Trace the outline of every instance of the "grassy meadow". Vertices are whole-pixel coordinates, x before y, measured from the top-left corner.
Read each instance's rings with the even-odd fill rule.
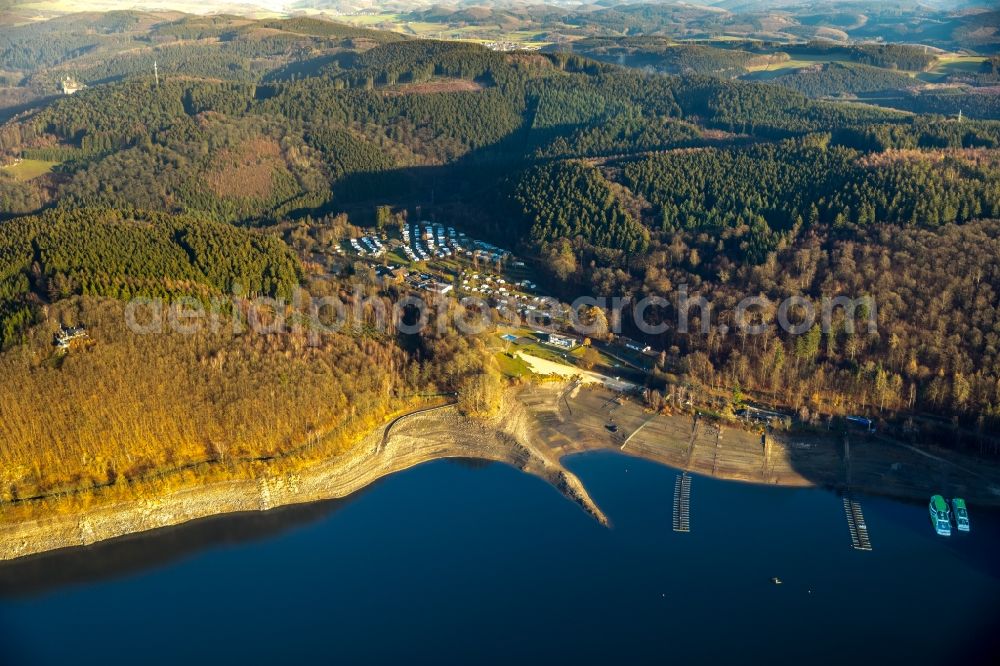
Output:
[[[16,180],[22,182],[31,180],[42,175],[50,172],[59,162],[55,162],[33,159],[23,159],[18,163],[1,167],[4,172],[10,175]]]

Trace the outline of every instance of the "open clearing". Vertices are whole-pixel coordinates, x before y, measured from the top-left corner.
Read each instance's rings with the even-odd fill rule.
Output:
[[[484,89],[482,85],[474,81],[460,79],[443,78],[420,83],[402,84],[383,89],[383,94],[392,95],[424,94],[466,92],[478,92]]]
[[[600,384],[618,391],[626,391],[635,388],[634,384],[594,372],[552,361],[523,352],[519,352],[516,357],[528,365],[533,373],[544,376],[559,376],[568,378],[577,377],[585,384]]]
[[[947,54],[939,56],[932,71],[951,72],[976,72],[982,67],[982,63],[986,60],[986,56],[973,56],[957,54]]]
[[[980,56],[972,56],[956,54],[945,54],[940,56],[932,68],[925,72],[916,73],[916,77],[922,81],[929,83],[937,83],[945,81],[949,76],[962,74],[969,75],[979,72],[986,57]]]
[[[843,58],[834,58],[824,55],[811,56],[807,55],[797,55],[788,60],[747,66],[747,68],[750,73],[746,78],[766,78],[767,73],[779,73],[784,74],[789,70],[800,69],[820,64],[834,63],[835,62],[845,64],[851,62],[847,59]]]
[[[15,180],[22,181],[27,181],[49,172],[59,163],[49,161],[29,159],[23,159],[19,163],[2,167],[4,172],[13,176]]]

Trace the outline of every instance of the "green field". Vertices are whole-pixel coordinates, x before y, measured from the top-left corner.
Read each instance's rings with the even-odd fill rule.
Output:
[[[519,372],[527,368],[521,368],[523,362],[510,356],[520,352],[535,357],[569,366],[573,366],[610,376],[627,375],[632,372],[625,364],[596,347],[592,348],[597,352],[596,364],[591,368],[586,368],[581,360],[587,347],[579,346],[570,352],[541,342],[536,339],[532,330],[525,328],[505,328],[498,329],[493,345],[499,345],[503,351],[496,353],[502,371],[507,375],[513,377],[523,376]],[[648,359],[640,354],[621,349],[624,358],[635,357],[636,366],[647,368],[650,364]],[[503,333],[511,333],[534,341],[526,344],[509,343],[499,338]]]
[[[904,74],[928,82],[936,82],[944,79],[949,75],[961,73],[973,73],[978,71],[986,57],[955,54],[946,54],[939,56],[934,66],[928,72],[909,72],[898,69],[898,74]],[[834,63],[850,64],[851,60],[833,58],[818,55],[814,57],[806,55],[798,55],[788,61],[747,67],[750,73],[743,78],[753,80],[763,80],[787,73],[791,70],[804,68],[819,64]]]
[[[901,70],[892,70],[898,73],[926,83],[937,83],[946,82],[950,76],[961,74],[974,74],[980,70],[986,57],[947,53],[939,56],[933,67],[924,72],[912,72]],[[835,63],[850,64],[849,60],[832,58],[825,56],[816,56],[798,55],[787,61],[765,65],[756,65],[748,68],[750,73],[741,78],[748,80],[765,81],[790,73],[795,70],[809,67],[818,64]]]
[[[27,181],[49,172],[59,163],[47,161],[30,159],[24,159],[18,164],[3,166],[2,168],[4,172],[13,176],[15,180],[22,181]]]
[[[986,56],[974,56],[958,54],[945,54],[939,56],[936,64],[932,71],[978,71],[982,64],[986,60]]]
[[[526,362],[519,358],[512,357],[505,353],[500,352],[495,355],[501,372],[507,377],[518,378],[531,375],[531,371]]]
[[[747,68],[750,73],[746,78],[751,79],[764,79],[781,74],[788,73],[789,70],[800,69],[820,64],[833,63],[831,62],[847,63],[851,61],[844,59],[831,58],[828,56],[815,56],[799,55],[786,61],[761,65],[754,65]]]
[[[916,75],[920,80],[930,83],[943,82],[949,75],[964,74],[973,74],[979,71],[986,57],[980,56],[972,56],[956,54],[946,54],[939,56],[933,68],[926,72],[922,72]]]

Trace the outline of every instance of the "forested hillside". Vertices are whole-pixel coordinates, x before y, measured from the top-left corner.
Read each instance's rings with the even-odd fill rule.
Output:
[[[592,36],[547,47],[550,51],[570,50],[574,53],[601,61],[649,71],[687,76],[696,75],[767,82],[816,98],[861,98],[869,103],[895,109],[955,116],[962,110],[965,117],[998,120],[1000,115],[995,102],[999,97],[993,87],[997,82],[993,59],[968,52],[948,53],[911,44],[889,44],[880,42],[844,44],[825,39],[792,41],[747,39],[707,39],[695,41],[678,41],[659,35]]]
[[[757,225],[797,233],[804,227],[829,226],[836,230],[889,223],[929,226],[964,222],[983,217],[1000,217],[1000,194],[995,187],[999,174],[995,163],[979,164],[962,153],[941,155],[933,161],[914,158],[867,160],[856,150],[828,145],[829,135],[811,135],[804,139],[737,149],[708,149],[670,153],[626,165],[625,179],[629,186],[652,202],[663,229],[719,229]]]
[[[829,238],[821,233],[810,233],[802,242],[771,253],[763,265],[750,267],[713,252],[710,238],[654,244],[635,270],[644,293],[668,294],[676,284],[687,284],[719,307],[730,308],[746,294],[761,294],[775,303],[791,295],[809,296],[848,294],[871,295],[877,305],[878,332],[872,332],[860,321],[850,330],[836,314],[830,333],[823,333],[818,323],[804,335],[790,336],[769,331],[759,336],[707,335],[680,336],[669,333],[662,338],[669,351],[664,363],[668,369],[683,368],[702,382],[721,387],[739,386],[774,396],[780,403],[797,405],[805,417],[845,403],[870,410],[922,410],[971,414],[970,423],[981,430],[996,422],[1000,400],[1000,333],[996,326],[1000,275],[995,257],[1000,224],[992,221],[931,228],[889,226],[864,231],[854,238]],[[694,260],[696,254],[708,260]]]
[[[647,340],[662,352],[649,388],[664,390],[677,381],[742,389],[809,412],[928,410],[997,428],[997,262],[990,258],[1000,209],[1000,124],[918,94],[911,112],[813,98],[900,86],[934,65],[934,52],[908,46],[805,43],[785,54],[793,59],[822,53],[844,63],[799,67],[766,83],[728,78],[734,73],[705,70],[760,68],[784,61],[755,43],[680,46],[658,39],[583,42],[602,62],[574,53],[496,52],[474,44],[411,39],[311,20],[257,21],[186,17],[165,22],[126,13],[92,34],[100,41],[143,26],[158,59],[178,39],[208,50],[203,70],[174,68],[166,58],[158,78],[95,52],[93,67],[107,69],[86,88],[25,111],[0,127],[3,341],[15,345],[46,305],[68,297],[225,291],[238,282],[249,290],[276,294],[303,276],[276,232],[341,214],[358,226],[380,219],[435,219],[520,252],[544,275],[546,289],[569,300],[581,294],[674,296],[679,284],[728,306],[749,295],[820,297],[832,291],[877,297],[879,330],[869,336],[838,330],[753,339],[669,332]],[[649,57],[660,63],[644,70],[613,63]],[[409,385],[454,385],[458,378],[423,378]],[[906,266],[885,289],[879,276]],[[91,48],[66,36],[67,49]],[[433,357],[430,343],[417,356]]]
[[[640,68],[649,68],[665,73],[683,75],[691,74],[712,75],[729,78],[746,74],[752,62],[766,63],[772,60],[771,56],[757,54],[738,48],[727,48],[695,43],[679,43],[662,37],[650,36],[618,37],[588,38],[575,41],[566,46],[575,53],[606,62]]]
[[[458,390],[473,380],[481,384],[491,361],[476,338],[428,339],[406,347],[380,331],[362,332],[362,321],[335,332],[288,324],[274,328],[274,317],[289,315],[277,302],[253,305],[253,296],[287,298],[303,277],[300,262],[277,234],[184,216],[85,208],[14,219],[0,224],[0,336],[0,504],[30,510],[98,488],[118,500],[144,499],[156,493],[215,480],[253,477],[265,465],[290,470],[319,458],[340,455],[357,439],[396,410],[419,403],[418,396]],[[53,347],[53,337],[62,326],[81,327],[87,334],[64,351]],[[162,310],[185,296],[184,309],[200,304],[204,317],[188,320],[177,310]],[[138,314],[128,312],[125,299],[148,296]],[[266,331],[251,328],[252,321],[263,321]],[[130,328],[130,315],[142,329]]]
[[[252,81],[275,69],[275,65],[317,53],[355,48],[360,40],[370,45],[401,39],[396,35],[303,18],[254,21],[229,15],[211,16],[185,16],[174,13],[159,15],[129,10],[101,14],[89,13],[55,18],[44,22],[29,22],[5,28],[0,37],[0,70],[23,72],[32,85],[53,91],[61,75],[69,74],[88,85],[142,75],[151,76],[154,59],[162,73],[233,80]]]
[[[108,486],[125,499],[142,498],[159,484],[162,489],[254,474],[252,464],[288,455],[308,458],[319,435],[327,436],[325,453],[332,456],[402,403],[409,390],[404,376],[370,372],[373,362],[386,369],[405,365],[406,355],[396,346],[368,338],[329,334],[318,343],[306,344],[303,337],[238,335],[230,325],[189,335],[167,329],[160,335],[137,335],[126,329],[122,303],[85,297],[62,301],[50,311],[51,320],[32,331],[23,348],[36,354],[9,352],[0,355],[0,435],[5,443],[0,455],[0,501],[8,502]],[[58,320],[87,326],[90,348],[70,353],[59,362],[38,362],[51,347],[51,337]]]
[[[876,91],[896,90],[916,86],[915,80],[907,75],[880,68],[863,65],[854,65],[830,63],[817,67],[800,70],[771,79],[773,82],[803,93],[812,97],[832,96],[847,93],[864,93]]]
[[[170,298],[182,295],[207,296],[260,294],[288,296],[302,274],[297,259],[278,237],[190,217],[175,217],[154,213],[130,214],[119,210],[84,208],[49,212],[37,217],[21,217],[0,225],[0,344],[6,347],[17,342],[25,326],[40,317],[39,305],[78,294],[125,299],[137,296]]]
[[[622,206],[611,190],[609,185],[597,169],[577,162],[560,162],[548,167],[537,167],[524,174],[517,183],[514,197],[522,208],[522,214],[533,221],[529,236],[531,242],[542,244],[564,238],[579,238],[592,245],[631,253],[646,250],[647,234]]]

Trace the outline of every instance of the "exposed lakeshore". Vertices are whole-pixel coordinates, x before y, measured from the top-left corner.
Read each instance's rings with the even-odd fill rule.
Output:
[[[636,400],[615,400],[615,394],[603,389],[561,387],[550,383],[524,388],[519,397],[538,424],[534,434],[556,458],[590,450],[611,449],[676,468],[722,479],[769,485],[806,487],[820,486],[922,501],[935,491],[963,497],[980,505],[1000,505],[1000,466],[951,451],[930,451],[879,437],[849,434],[846,450],[842,433],[827,432],[809,433],[767,433],[765,445],[760,433],[718,424],[686,414],[654,416]],[[611,433],[606,426],[613,421],[619,432]]]
[[[281,506],[345,497],[386,476],[428,461],[444,458],[473,458],[502,462],[546,481],[604,525],[609,521],[579,480],[560,463],[562,457],[593,450],[615,450],[673,467],[723,479],[771,485],[849,487],[854,490],[921,500],[942,484],[974,504],[1000,504],[996,470],[936,458],[899,445],[878,441],[858,441],[851,446],[848,466],[840,437],[769,437],[764,447],[760,434],[719,426],[684,415],[653,415],[637,403],[603,389],[563,383],[544,383],[521,388],[501,417],[490,423],[463,418],[453,406],[416,414],[378,427],[344,454],[296,470],[248,480],[219,481],[172,491],[156,499],[97,503],[83,511],[52,512],[26,520],[12,520],[0,513],[0,560],[10,560],[175,525],[219,514],[268,510]],[[616,433],[606,426],[615,422]]]
[[[67,547],[87,545],[108,539],[175,525],[218,514],[267,510],[281,506],[345,497],[388,475],[428,461],[444,458],[474,458],[503,462],[546,480],[603,524],[607,518],[590,499],[579,480],[542,451],[519,441],[518,432],[525,427],[526,414],[504,419],[504,424],[476,422],[460,415],[451,407],[390,421],[370,433],[346,453],[293,472],[247,480],[220,481],[171,492],[156,499],[98,504],[83,512],[51,512],[41,517],[16,521],[0,519],[0,560],[9,560]],[[385,436],[386,428],[392,426],[389,437]]]

